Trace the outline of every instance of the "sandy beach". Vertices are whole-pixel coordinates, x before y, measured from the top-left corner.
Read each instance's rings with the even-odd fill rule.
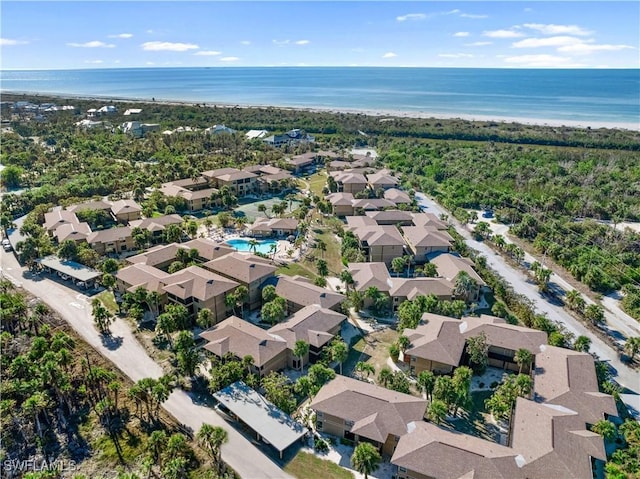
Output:
[[[133,98],[97,95],[77,95],[64,93],[23,91],[0,91],[0,95],[12,94],[41,96],[64,99],[74,99],[90,101],[97,101],[131,103],[151,103],[171,105],[199,105],[207,107],[232,108],[274,108],[292,111],[320,112],[338,114],[349,114],[379,117],[381,122],[386,118],[412,118],[438,120],[452,120],[456,119],[465,121],[494,122],[508,124],[513,123],[525,125],[557,128],[562,127],[585,129],[620,129],[634,131],[640,131],[640,117],[637,123],[596,121],[579,121],[516,117],[498,117],[470,114],[448,114],[436,112],[371,109],[341,108],[256,104],[241,104],[218,102],[198,102],[172,99],[152,98]]]

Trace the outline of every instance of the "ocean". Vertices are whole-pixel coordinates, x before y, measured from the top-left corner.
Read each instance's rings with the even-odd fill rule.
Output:
[[[119,98],[216,104],[280,106],[403,115],[522,121],[538,123],[590,126],[616,126],[640,130],[640,69],[488,69],[432,68],[304,67],[228,67],[224,68],[164,68],[0,71],[0,88],[2,92],[27,92],[105,98]]]

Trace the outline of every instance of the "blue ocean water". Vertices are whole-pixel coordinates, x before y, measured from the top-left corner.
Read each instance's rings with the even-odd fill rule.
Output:
[[[240,67],[236,68],[168,68],[0,71],[0,85],[1,91],[51,93],[87,96],[186,101],[190,102],[244,105],[264,105],[294,107],[399,112],[410,114],[453,116],[499,119],[512,118],[586,124],[617,124],[640,125],[640,70],[576,69],[501,69],[322,67]]]

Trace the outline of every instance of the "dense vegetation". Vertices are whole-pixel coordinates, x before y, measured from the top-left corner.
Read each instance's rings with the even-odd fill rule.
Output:
[[[192,434],[163,412],[160,407],[175,386],[175,378],[168,376],[157,379],[146,378],[133,385],[107,361],[83,342],[44,304],[13,288],[9,282],[1,281],[0,288],[2,327],[1,339],[3,376],[0,388],[2,395],[0,404],[2,459],[14,465],[13,470],[5,473],[22,473],[41,468],[44,461],[55,469],[31,473],[31,477],[45,479],[59,477],[56,471],[74,472],[74,478],[97,477],[114,477],[114,470],[121,471],[120,477],[195,478],[234,477],[224,473],[224,466],[217,454],[210,454],[213,442],[206,439],[210,426],[203,426],[197,437],[202,449],[197,446]],[[212,470],[211,463],[215,464],[218,475]]]

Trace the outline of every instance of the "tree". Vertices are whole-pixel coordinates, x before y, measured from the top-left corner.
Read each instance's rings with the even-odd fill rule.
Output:
[[[481,221],[476,224],[474,231],[475,233],[482,238],[487,238],[489,235],[491,231],[490,227],[488,223],[483,221]]]
[[[263,213],[268,219],[269,217],[269,216],[267,212],[267,208],[265,204],[263,203],[259,203],[257,206],[257,211]]]
[[[514,356],[514,360],[519,367],[519,374],[522,373],[523,369],[529,369],[533,360],[533,355],[530,351],[525,348],[521,348],[516,351]]]
[[[391,269],[395,272],[397,276],[401,276],[400,275],[404,270],[406,265],[406,261],[405,258],[401,257],[397,257],[392,259]]]
[[[330,344],[330,356],[332,361],[336,361],[339,363],[340,373],[342,375],[342,366],[343,362],[347,359],[349,351],[348,345],[342,340],[336,337]]]
[[[565,296],[565,300],[567,305],[570,309],[575,311],[581,314],[584,312],[585,305],[585,301],[581,294],[577,290],[573,289],[567,292]]]
[[[616,437],[617,433],[616,427],[611,421],[603,419],[599,421],[591,427],[591,430],[596,433],[603,437],[603,440],[610,441]]]
[[[454,282],[454,295],[460,298],[464,299],[465,302],[468,303],[473,299],[478,290],[478,283],[465,271],[460,271],[456,276]]]
[[[276,297],[275,299],[263,305],[261,311],[261,315],[263,320],[272,324],[275,324],[281,321],[285,317],[286,311],[286,301],[280,297]]]
[[[574,343],[574,349],[579,352],[589,352],[589,351],[591,344],[591,339],[587,336],[583,335],[579,335],[576,339]]]
[[[214,325],[214,319],[213,314],[211,310],[207,308],[199,309],[197,316],[196,323],[201,329],[207,329]]]
[[[448,408],[446,404],[441,400],[437,399],[433,399],[430,403],[427,410],[427,416],[429,420],[437,424],[441,424],[446,417],[448,412]]]
[[[324,257],[324,252],[326,252],[327,248],[327,247],[326,243],[322,240],[321,239],[317,239],[315,243],[315,248],[319,251],[321,252],[321,257]]]
[[[436,379],[434,373],[428,370],[423,370],[418,374],[417,383],[420,388],[426,395],[427,399],[431,400],[432,395],[435,384]]]
[[[303,364],[304,358],[308,353],[310,348],[309,343],[303,340],[296,340],[293,351],[294,356],[298,357],[300,362],[300,371],[302,372],[303,368]]]
[[[92,313],[96,327],[103,334],[107,334],[109,331],[109,325],[113,322],[113,318],[107,309],[104,307],[99,299],[95,298],[92,302]]]
[[[263,302],[269,302],[273,300],[274,300],[277,295],[276,292],[276,288],[272,285],[266,285],[262,290],[262,298]]]
[[[318,259],[316,262],[316,267],[320,276],[324,278],[324,277],[328,276],[329,273],[328,266],[327,262],[323,259]]]
[[[436,265],[433,263],[427,263],[423,265],[422,270],[422,274],[426,277],[437,277],[439,273],[438,272]]]
[[[223,463],[221,459],[221,446],[228,442],[228,434],[226,430],[219,426],[214,426],[207,424],[203,424],[197,434],[197,439],[198,443],[209,455],[216,464],[219,472]]]
[[[178,242],[181,240],[183,232],[181,226],[177,224],[170,224],[165,227],[164,233],[165,241],[168,243],[173,243]]]
[[[361,374],[359,375],[366,374],[366,378],[368,378],[370,374],[375,374],[375,367],[371,364],[363,361],[359,361],[356,365],[354,370]]]
[[[487,368],[489,345],[487,342],[486,334],[482,332],[477,336],[468,338],[466,342],[467,346],[467,350],[472,368],[477,372],[482,372]]]
[[[351,458],[351,464],[355,470],[364,475],[364,478],[367,479],[369,474],[373,473],[379,466],[381,459],[381,457],[377,449],[371,444],[367,442],[361,442],[356,447]]]
[[[350,271],[346,270],[343,270],[340,274],[340,280],[344,283],[346,291],[349,292],[351,287],[354,285],[354,280],[352,275]]]
[[[585,312],[584,314],[586,319],[594,325],[597,326],[603,323],[605,318],[604,317],[604,309],[601,305],[597,304],[590,304],[585,308]]]
[[[380,370],[380,371],[378,375],[378,381],[383,387],[387,387],[392,379],[393,377],[393,373],[389,367],[385,366]]]
[[[630,356],[630,361],[634,361],[636,355],[640,350],[640,337],[631,337],[626,340],[624,347],[624,351]]]

